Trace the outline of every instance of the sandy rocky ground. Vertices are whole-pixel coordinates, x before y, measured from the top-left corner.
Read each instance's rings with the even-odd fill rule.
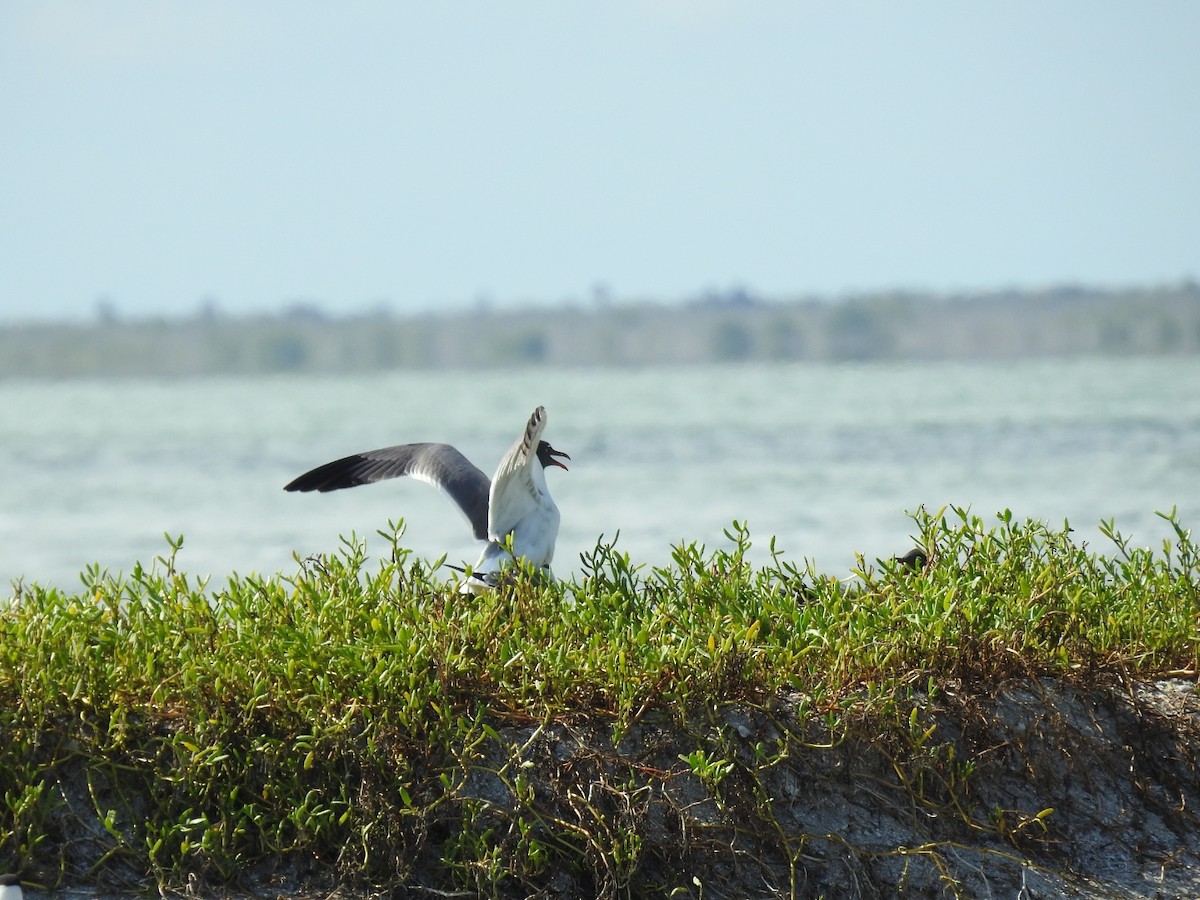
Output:
[[[912,740],[872,731],[868,722],[831,748],[816,733],[789,739],[788,703],[713,711],[690,732],[646,717],[617,739],[603,723],[509,725],[482,748],[458,798],[475,810],[471,827],[510,835],[519,810],[537,809],[546,821],[567,822],[610,845],[622,835],[636,835],[638,864],[623,869],[602,853],[588,853],[589,865],[539,878],[499,895],[552,897],[635,896],[729,897],[1197,898],[1200,894],[1200,709],[1195,682],[1185,678],[1100,686],[1026,677],[971,691],[944,686],[913,723]],[[193,896],[325,898],[476,896],[476,891],[449,890],[434,851],[442,844],[434,834],[405,851],[420,857],[406,884],[380,894],[266,879],[249,894],[194,887]],[[744,761],[715,785],[698,777],[680,759],[700,745]],[[763,747],[788,750],[768,765],[752,764]],[[974,770],[966,780],[956,778],[964,759],[974,760]],[[53,896],[96,897],[82,889]],[[525,797],[513,794],[520,773]],[[463,827],[461,816],[442,828]]]
[[[737,782],[735,773],[715,791],[691,774],[644,782],[643,794],[628,790],[607,818],[640,823],[644,854],[652,845],[663,867],[694,897],[813,897],[1200,898],[1200,699],[1191,680],[1177,679],[1085,689],[1058,681],[1025,679],[966,697],[945,689],[916,731],[936,725],[931,739],[918,751],[866,730],[833,749],[814,744],[791,751],[787,759],[762,771],[762,792],[774,799],[767,817],[747,805],[755,785]],[[535,737],[529,729],[510,731],[505,740],[540,773],[576,759],[596,765],[593,748],[603,737],[565,729]],[[613,748],[617,756],[654,769],[679,771],[678,758],[696,746],[696,738],[644,723]],[[734,708],[709,727],[729,737],[748,761],[753,745],[778,739],[778,716]],[[965,784],[947,789],[954,756],[974,759],[977,767]],[[565,788],[567,797],[610,783],[601,765],[580,783]],[[482,776],[475,789],[502,807],[503,789]],[[574,896],[580,886],[565,879],[547,885],[546,895]],[[623,884],[604,884],[620,895]]]

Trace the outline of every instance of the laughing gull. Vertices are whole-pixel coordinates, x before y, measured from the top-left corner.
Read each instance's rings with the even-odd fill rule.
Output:
[[[540,438],[547,422],[547,413],[540,405],[531,415],[521,437],[510,447],[491,480],[454,447],[443,443],[417,443],[393,446],[356,454],[316,467],[284,486],[286,491],[330,491],[407,475],[442,489],[453,499],[469,521],[476,539],[489,541],[463,589],[471,591],[495,585],[502,569],[511,564],[515,555],[549,576],[561,516],[548,490],[544,470],[551,466],[568,469],[558,458],[571,458]],[[511,540],[511,554],[505,546]]]
[[[893,557],[893,561],[914,571],[919,571],[924,569],[928,560],[928,554],[923,548],[914,548],[902,556]]]

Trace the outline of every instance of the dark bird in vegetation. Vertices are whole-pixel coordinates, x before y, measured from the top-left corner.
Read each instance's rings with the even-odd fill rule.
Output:
[[[915,571],[920,571],[924,569],[928,561],[928,554],[923,548],[914,548],[902,556],[894,557],[894,561]]]
[[[549,418],[541,405],[531,414],[523,433],[506,453],[491,480],[454,447],[444,443],[416,443],[392,446],[356,454],[317,467],[286,484],[285,491],[331,491],[408,475],[441,489],[451,497],[470,522],[475,538],[488,542],[464,588],[474,590],[495,585],[500,572],[518,558],[549,576],[561,515],[548,490],[544,470],[552,466],[568,469],[560,460],[571,457],[540,438]]]

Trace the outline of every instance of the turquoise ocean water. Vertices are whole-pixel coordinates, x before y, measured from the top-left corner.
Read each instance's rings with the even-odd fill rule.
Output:
[[[770,536],[789,558],[837,575],[847,575],[857,551],[873,559],[911,547],[909,510],[956,503],[990,519],[1000,508],[1060,525],[1065,518],[1094,548],[1106,546],[1096,522],[1111,518],[1140,545],[1158,545],[1170,530],[1154,513],[1177,505],[1185,526],[1200,525],[1200,359],[868,365],[709,366],[671,369],[413,373],[335,377],[273,377],[171,381],[0,382],[0,594],[17,578],[76,589],[81,569],[94,562],[116,574],[167,551],[163,532],[185,536],[178,566],[221,583],[231,574],[293,572],[293,555],[335,550],[341,535],[359,534],[377,554],[386,546],[374,531],[403,516],[408,526],[404,543],[424,557],[473,562],[479,550],[453,503],[426,484],[404,479],[324,495],[284,493],[282,485],[312,466],[355,451],[422,439],[453,443],[489,474],[538,403],[549,409],[548,440],[572,455],[571,472],[551,471],[548,479],[563,516],[555,563],[559,577],[569,577],[601,534],[644,564],[665,564],[675,542],[725,545],[723,531],[735,519],[748,522],[758,560],[766,559]]]

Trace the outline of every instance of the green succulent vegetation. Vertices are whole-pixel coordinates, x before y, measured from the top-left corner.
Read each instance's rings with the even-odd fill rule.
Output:
[[[727,550],[679,545],[669,567],[643,568],[602,538],[573,582],[545,585],[526,579],[470,600],[401,546],[402,525],[390,524],[391,556],[371,562],[354,536],[326,557],[298,560],[294,575],[232,577],[219,587],[191,578],[174,564],[182,538],[150,566],[120,578],[89,568],[77,594],[20,583],[0,612],[0,867],[46,887],[84,882],[112,889],[182,889],[190,880],[259,890],[322,879],[364,889],[411,884],[497,896],[562,891],[609,895],[716,896],[714,859],[755,857],[772,892],[808,896],[821,846],[895,865],[885,870],[901,886],[921,861],[951,893],[962,888],[948,861],[967,835],[986,835],[985,852],[1037,860],[1037,841],[1055,839],[1053,803],[1017,809],[988,804],[971,786],[983,756],[968,754],[967,728],[950,735],[932,709],[947,692],[985,691],[1011,678],[1094,682],[1197,671],[1200,553],[1173,513],[1165,514],[1178,538],[1155,551],[1133,547],[1107,522],[1103,553],[1077,541],[1073,532],[1003,514],[994,528],[962,509],[913,515],[927,565],[863,560],[853,580],[836,580],[773,555],[770,565],[750,565],[748,529],[733,522]],[[918,846],[860,847],[834,828],[805,833],[785,819],[784,798],[812,789],[792,784],[867,749],[884,759],[887,777],[913,807],[950,819],[958,835]]]

